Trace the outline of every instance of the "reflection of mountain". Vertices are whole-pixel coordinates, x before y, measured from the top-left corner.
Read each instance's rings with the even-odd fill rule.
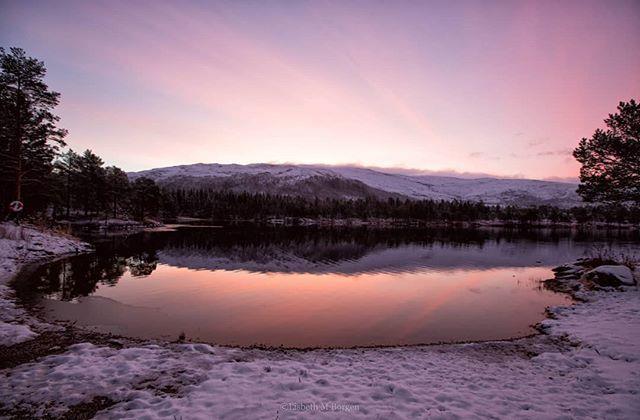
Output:
[[[196,269],[299,273],[330,273],[353,274],[372,272],[407,272],[425,268],[442,269],[521,267],[536,265],[557,265],[585,255],[591,248],[603,243],[598,233],[582,234],[567,232],[536,230],[531,232],[496,230],[407,230],[393,231],[360,229],[356,230],[274,229],[186,229],[179,232],[158,251],[159,262],[167,265]]]
[[[326,230],[311,228],[263,228],[229,227],[221,229],[193,227],[170,232],[143,233],[123,238],[112,238],[96,244],[97,253],[56,262],[40,268],[28,279],[14,284],[19,296],[26,299],[35,294],[51,296],[61,300],[69,300],[91,294],[101,285],[115,285],[127,270],[133,277],[148,276],[161,264],[192,269],[225,270],[243,270],[256,272],[356,274],[382,272],[410,272],[422,269],[440,270],[477,269],[557,265],[584,255],[593,247],[607,246],[607,239],[597,232],[579,233],[537,230],[528,232],[501,230]],[[617,249],[631,243],[638,250],[638,233],[626,233],[618,236],[613,243]]]
[[[158,253],[160,263],[173,266],[193,269],[226,270],[241,270],[261,272],[355,274],[377,272],[411,272],[420,269],[446,270],[472,268],[485,268],[524,267],[538,265],[558,265],[585,255],[592,245],[573,243],[569,240],[563,240],[555,244],[543,246],[536,243],[507,243],[487,242],[481,245],[453,246],[449,244],[411,244],[389,247],[380,245],[368,248],[336,244],[331,249],[319,244],[315,253],[310,244],[270,247],[243,247],[208,249],[167,247]],[[346,255],[340,255],[338,251],[349,249]],[[329,253],[332,257],[321,256]]]

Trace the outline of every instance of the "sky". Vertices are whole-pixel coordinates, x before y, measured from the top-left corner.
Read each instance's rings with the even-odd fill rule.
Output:
[[[589,137],[621,100],[640,99],[640,1],[624,1],[319,1],[93,1],[89,2],[0,0],[0,46],[18,46],[46,63],[48,85],[63,95],[58,111],[62,126],[70,131],[67,142],[76,152],[89,148],[108,162],[129,171],[192,163],[288,163],[353,164],[441,173],[486,174],[544,179],[576,178],[579,168],[570,153],[582,137]]]

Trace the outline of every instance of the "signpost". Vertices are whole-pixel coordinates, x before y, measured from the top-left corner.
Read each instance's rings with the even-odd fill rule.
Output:
[[[10,210],[15,213],[17,213],[23,210],[24,206],[24,204],[20,201],[16,200],[12,202],[11,202],[9,206]]]
[[[9,205],[9,208],[11,212],[10,214],[10,218],[14,220],[17,223],[19,223],[20,215],[24,208],[24,203],[18,200],[14,200],[16,201],[12,201]]]

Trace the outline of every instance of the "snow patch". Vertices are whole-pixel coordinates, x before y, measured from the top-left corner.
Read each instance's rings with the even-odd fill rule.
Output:
[[[29,327],[25,325],[15,324],[11,324],[1,321],[0,322],[0,345],[10,345],[29,340],[37,336]]]
[[[585,273],[586,278],[600,278],[602,279],[620,283],[626,285],[634,285],[635,283],[634,277],[632,271],[628,267],[621,265],[602,265]]]
[[[68,237],[40,230],[30,226],[19,226],[12,223],[0,223],[0,345],[10,345],[31,339],[38,335],[27,325],[44,329],[55,328],[42,323],[32,317],[22,308],[16,305],[13,292],[6,284],[24,265],[63,255],[91,251],[91,246],[72,237]]]

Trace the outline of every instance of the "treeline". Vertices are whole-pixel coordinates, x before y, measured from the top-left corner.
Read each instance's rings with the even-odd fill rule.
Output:
[[[60,155],[54,163],[51,179],[53,198],[51,205],[53,218],[93,217],[134,218],[140,220],[158,215],[161,204],[161,195],[160,190],[153,180],[143,177],[130,182],[125,172],[116,166],[105,166],[101,158],[87,149],[81,156],[70,149],[69,151]]]
[[[481,202],[395,199],[381,200],[373,197],[361,199],[308,199],[301,197],[199,189],[161,189],[162,216],[166,219],[173,219],[179,216],[223,220],[263,220],[288,217],[299,218],[319,218],[340,219],[353,218],[364,219],[377,218],[426,221],[457,222],[485,220],[497,220],[506,222],[529,223],[548,221],[553,223],[566,222],[586,223],[591,222],[615,223],[619,222],[640,223],[640,208],[636,206],[612,205],[604,206],[575,207],[568,209],[563,209],[552,206],[537,206],[524,208],[513,206],[487,205]]]
[[[116,218],[133,218],[137,220],[158,216],[161,208],[161,191],[154,181],[143,177],[130,182],[125,171],[115,166],[105,166],[101,158],[88,149],[82,155],[70,150],[63,153],[56,153],[52,161],[39,168],[40,177],[36,181],[23,183],[22,198],[25,204],[24,215],[30,216],[46,217],[56,219],[101,218],[111,217]],[[8,202],[12,197],[9,188],[2,188],[3,201]],[[0,172],[7,169],[4,161],[0,165]],[[3,218],[7,216],[8,208],[3,208]],[[27,160],[33,168],[36,165]]]
[[[393,198],[384,200],[373,197],[357,199],[311,199],[299,196],[277,195],[197,188],[185,189],[161,188],[151,179],[143,177],[130,181],[126,173],[116,166],[106,166],[101,158],[88,149],[82,155],[71,150],[57,154],[41,181],[24,189],[31,194],[27,214],[45,214],[52,219],[84,219],[119,218],[175,220],[179,217],[191,217],[215,220],[243,220],[266,221],[273,218],[380,219],[413,220],[427,222],[464,222],[484,220],[529,224],[547,221],[553,223],[587,223],[594,222],[617,223],[640,223],[640,207],[625,205],[582,206],[565,209],[552,206],[521,207],[494,205],[469,201],[416,200]]]

